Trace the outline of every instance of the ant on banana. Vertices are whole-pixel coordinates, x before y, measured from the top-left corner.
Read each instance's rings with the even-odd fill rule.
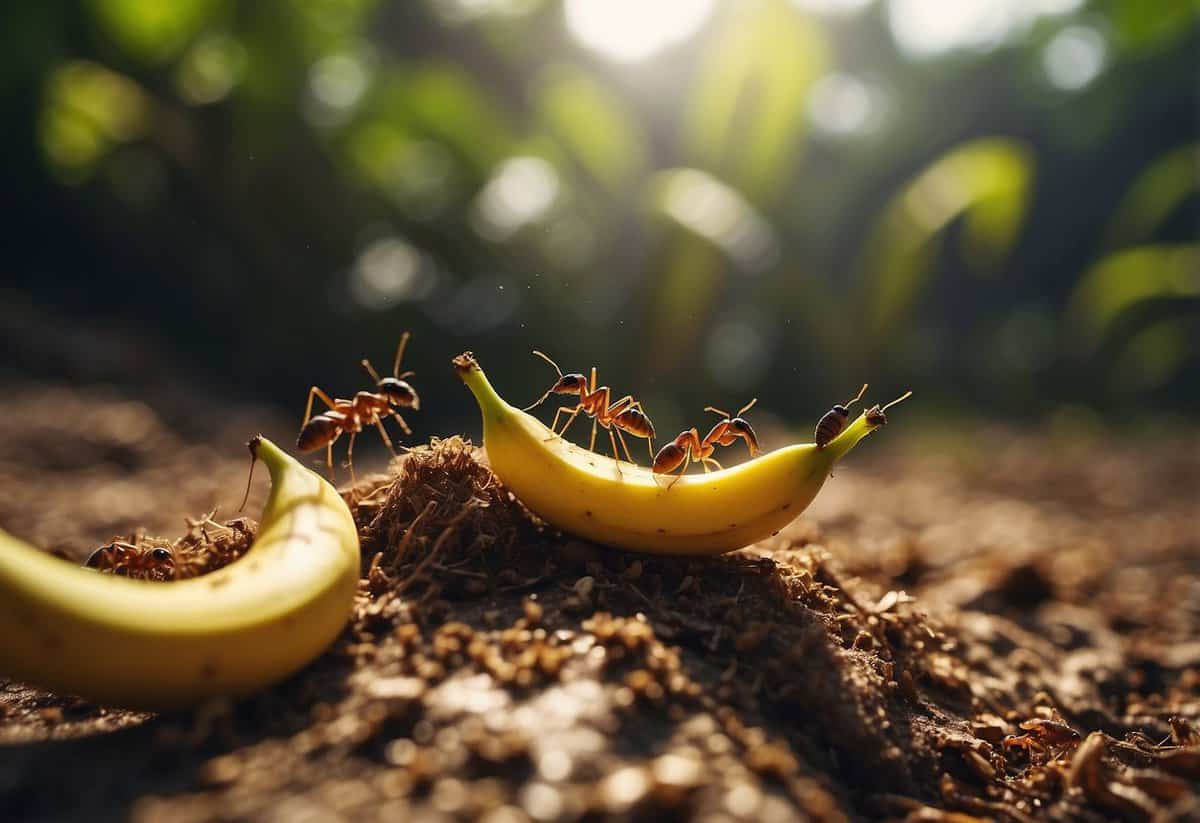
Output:
[[[817,424],[814,435],[814,441],[818,449],[823,449],[844,431],[849,421],[849,406],[862,399],[869,385],[864,383],[857,396],[846,403],[836,405],[821,417]],[[864,412],[867,420],[873,427],[886,424],[886,410],[911,396],[912,392],[908,390],[905,394],[881,407],[877,404]]]
[[[579,401],[575,407],[561,407],[557,409],[551,427],[551,434],[561,437],[581,412],[593,418],[593,426],[589,450],[594,450],[598,427],[603,426],[608,432],[618,473],[620,458],[617,446],[618,438],[629,462],[635,464],[622,432],[647,439],[648,452],[653,460],[652,442],[655,435],[653,424],[640,405],[630,394],[611,402],[611,389],[606,386],[597,388],[597,370],[592,366],[590,383],[581,373],[564,374],[556,363],[544,353],[534,350],[533,354],[547,361],[558,373],[558,380],[536,401],[523,411],[529,411],[541,404],[552,394],[578,395]],[[566,411],[570,416],[560,431],[556,431],[560,415]]]
[[[844,404],[836,404],[819,419],[815,430],[814,441],[818,449],[824,448],[844,430],[848,423],[849,417],[849,407],[862,398],[868,388],[868,384],[863,384],[857,396]]]
[[[676,478],[669,484],[668,489],[682,477],[693,460],[701,462],[707,474],[710,463],[722,470],[721,464],[712,456],[717,445],[732,446],[739,438],[745,440],[751,457],[760,453],[757,437],[751,425],[741,416],[755,405],[758,398],[754,398],[734,415],[710,406],[705,408],[705,412],[714,412],[723,418],[701,439],[695,427],[682,432],[671,442],[665,445],[654,458],[652,470],[655,474],[669,473],[682,466]]]
[[[400,364],[410,335],[407,331],[402,334],[397,349],[391,376],[381,378],[368,359],[364,358],[361,364],[375,384],[376,392],[358,391],[352,399],[334,399],[316,385],[310,388],[304,420],[297,441],[297,449],[304,454],[325,447],[327,452],[327,464],[331,482],[334,478],[332,446],[345,432],[350,435],[347,458],[352,484],[356,482],[352,457],[355,437],[368,426],[375,425],[385,444],[395,457],[397,452],[383,424],[383,418],[392,417],[407,436],[412,434],[411,429],[400,414],[401,409],[419,410],[419,395],[406,379],[415,373],[411,371],[400,373]],[[312,416],[314,396],[320,398],[328,407],[327,411]]]

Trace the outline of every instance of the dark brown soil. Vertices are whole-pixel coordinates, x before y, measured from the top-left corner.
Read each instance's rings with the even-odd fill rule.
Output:
[[[0,819],[524,820],[675,819],[782,821],[801,819],[1018,820],[1197,819],[1200,813],[1200,535],[1200,441],[1194,432],[1136,440],[1095,430],[1068,436],[993,428],[924,435],[898,421],[852,456],[804,517],[773,539],[729,556],[699,560],[654,558],[603,548],[544,530],[499,486],[469,444],[451,437],[360,483],[353,498],[364,549],[364,578],[353,624],[327,654],[285,684],[238,704],[216,701],[184,715],[153,716],[103,708],[0,681]],[[212,435],[215,447],[190,445],[146,407],[56,390],[28,389],[16,405],[44,406],[46,391],[78,413],[49,424],[16,408],[0,446],[0,525],[77,560],[115,537],[150,546],[133,528],[184,536],[177,550],[212,567],[195,523],[218,502],[236,506],[245,477],[241,431]],[[258,480],[248,510],[259,512],[265,482]]]

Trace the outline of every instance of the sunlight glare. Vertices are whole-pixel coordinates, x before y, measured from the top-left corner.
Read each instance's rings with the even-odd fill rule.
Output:
[[[1043,67],[1048,80],[1054,87],[1066,91],[1080,90],[1096,79],[1104,67],[1106,56],[1106,45],[1104,36],[1094,28],[1089,26],[1076,25],[1067,27],[1054,36],[1046,46],[1043,55]]]
[[[1012,25],[1010,0],[977,0],[961,3],[947,3],[942,0],[891,0],[888,10],[890,27],[898,44],[904,51],[916,56],[932,55],[960,48],[986,49],[997,45],[1008,33]]]
[[[567,28],[576,39],[585,46],[610,58],[623,62],[634,62],[648,57],[693,35],[711,14],[715,0],[584,0],[567,0],[564,7]]]
[[[793,3],[802,9],[817,14],[835,16],[848,16],[860,12],[873,2],[873,0],[792,0]]]
[[[400,301],[418,301],[428,297],[436,284],[436,276],[424,254],[403,239],[393,236],[387,236],[375,240],[366,247],[354,264],[350,285],[352,295],[359,304],[369,309],[380,310]]]
[[[545,215],[559,196],[560,184],[557,172],[549,163],[538,157],[527,156],[510,158],[502,163],[476,199],[476,228],[485,236],[495,240],[503,240]]]
[[[685,227],[715,244],[748,271],[760,271],[770,266],[778,256],[778,241],[771,226],[753,206],[737,191],[703,171],[695,169],[684,169],[673,173],[668,180],[663,197],[663,208],[669,216]]]
[[[986,51],[997,46],[1016,32],[1025,30],[1041,17],[1064,15],[1077,9],[1083,0],[972,0],[968,2],[947,2],[943,0],[890,0],[887,9],[888,23],[894,39],[904,52],[915,57],[927,57],[962,49]]]
[[[880,124],[882,107],[879,92],[855,76],[839,72],[833,72],[820,79],[813,87],[810,98],[810,113],[816,126],[827,134],[841,137],[863,134],[873,130]]]

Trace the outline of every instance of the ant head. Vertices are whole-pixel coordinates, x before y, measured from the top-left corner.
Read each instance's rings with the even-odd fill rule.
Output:
[[[848,418],[849,414],[848,407],[861,400],[868,388],[868,384],[863,384],[858,394],[853,398],[844,404],[837,404],[830,410],[844,418]]]
[[[559,394],[581,394],[587,391],[588,385],[586,377],[582,374],[576,373],[561,375],[550,391]]]
[[[750,423],[742,417],[736,417],[729,421],[728,426],[730,431],[736,435],[742,437],[746,442],[750,450],[752,456],[758,453],[759,447],[756,434]]]
[[[385,377],[378,381],[377,386],[378,391],[385,396],[390,404],[397,409],[408,409],[419,410],[419,397],[414,389],[407,381],[394,377]]]
[[[338,421],[324,414],[320,414],[311,418],[300,431],[297,441],[297,449],[303,453],[309,452],[325,446],[335,440],[341,431]]]
[[[618,414],[614,421],[614,425],[623,430],[640,437],[651,438],[655,436],[654,426],[646,414],[640,408],[632,407],[624,410]]]

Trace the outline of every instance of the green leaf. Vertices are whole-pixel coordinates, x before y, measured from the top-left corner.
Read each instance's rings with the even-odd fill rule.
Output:
[[[152,105],[140,87],[130,79],[95,63],[84,61],[73,61],[56,69],[47,83],[40,114],[39,133],[43,151],[52,169],[64,182],[79,183],[89,178],[96,165],[114,145],[139,138],[148,127]]]
[[[1128,392],[1146,391],[1157,388],[1169,382],[1179,371],[1191,353],[1189,322],[1178,318],[1165,318],[1149,324],[1137,331],[1128,341],[1111,366],[1109,382],[1116,390]]]
[[[1196,0],[1111,0],[1111,21],[1118,42],[1127,49],[1134,52],[1147,52],[1161,49],[1182,36],[1190,29],[1196,28],[1198,18]]]
[[[219,0],[90,0],[88,5],[100,29],[127,55],[150,64],[161,64],[177,56],[193,37],[213,18],[224,4]]]
[[[865,252],[864,300],[871,333],[882,340],[909,314],[933,272],[933,263],[946,228],[957,219],[964,219],[963,252],[966,262],[982,274],[998,271],[1018,236],[1027,208],[1034,175],[1034,161],[1027,145],[1008,138],[988,138],[966,143],[939,158],[907,185],[891,200],[868,238]]]
[[[1081,344],[1091,352],[1099,347],[1124,313],[1149,300],[1200,296],[1200,245],[1145,245],[1106,256],[1085,274],[1076,285],[1068,309],[1069,320]]]
[[[1186,199],[1200,192],[1200,144],[1190,144],[1170,151],[1157,159],[1139,175],[1119,205],[1106,233],[1107,245],[1112,248],[1147,242]]]
[[[809,90],[827,66],[829,49],[823,32],[784,0],[746,0],[729,9],[714,46],[703,65],[686,124],[685,142],[690,155],[700,164],[760,202],[767,202],[782,191],[801,153]]]
[[[566,64],[560,64],[544,69],[536,82],[536,104],[539,115],[548,130],[555,135],[592,177],[612,189],[620,188],[635,178],[645,165],[644,138],[621,101],[602,84],[582,70]]]
[[[510,154],[514,141],[513,133],[505,117],[496,109],[488,92],[468,73],[451,64],[420,64],[410,68],[391,71],[380,77],[378,96],[366,106],[375,115],[444,144],[465,161],[478,176],[486,175],[497,163]]]

